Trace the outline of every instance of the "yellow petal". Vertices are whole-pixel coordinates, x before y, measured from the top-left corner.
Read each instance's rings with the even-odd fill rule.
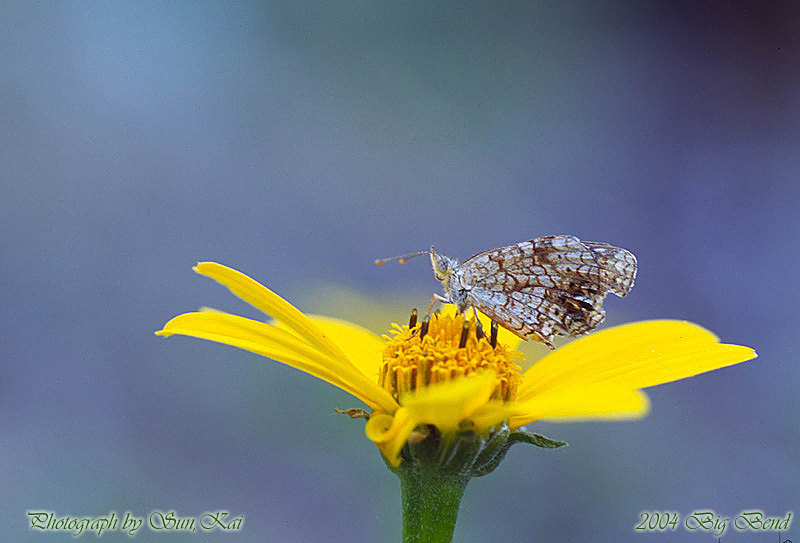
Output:
[[[382,361],[382,353],[386,345],[386,341],[367,329],[346,321],[323,316],[308,315],[309,318],[319,330],[333,341],[344,353],[353,365],[369,378],[377,382]]]
[[[539,419],[551,419],[559,422],[597,420],[626,420],[645,416],[649,410],[649,400],[643,392],[609,385],[593,385],[569,390],[561,389],[540,394],[525,402],[513,402],[509,403],[493,402],[479,409],[471,418],[477,428],[490,428],[507,419],[511,431]]]
[[[487,403],[495,387],[495,381],[496,375],[494,371],[488,370],[475,375],[415,390],[401,398],[400,404],[409,411],[418,424],[433,424],[443,433],[458,429],[461,421],[467,418],[476,410]]]
[[[518,391],[518,400],[523,402],[545,391],[568,389],[593,384],[604,384],[630,389],[644,388],[692,376],[704,372],[742,362],[757,357],[751,348],[734,345],[719,344],[715,335],[699,326],[683,321],[660,320],[634,323],[609,329],[586,336],[562,347],[538,361],[523,376],[523,382]]]
[[[366,429],[367,437],[374,441],[386,458],[395,466],[400,464],[399,454],[414,428],[422,424],[431,424],[444,434],[458,430],[460,422],[469,418],[478,409],[487,404],[495,385],[495,372],[486,371],[479,374],[437,385],[433,385],[406,395],[401,400],[401,408],[396,411],[393,417],[384,413],[371,416]]]
[[[399,466],[401,460],[399,454],[417,424],[411,417],[408,409],[400,408],[395,412],[394,416],[381,412],[376,412],[371,415],[365,427],[366,436],[373,441],[387,460],[395,467]]]
[[[196,265],[194,269],[197,273],[211,278],[229,288],[234,294],[266,314],[271,316],[280,322],[296,335],[308,343],[334,358],[340,358],[345,357],[340,349],[328,338],[301,312],[285,300],[270,290],[241,272],[214,262],[201,262]]]
[[[539,395],[517,405],[518,414],[508,419],[509,427],[513,430],[536,420],[545,419],[561,422],[595,420],[627,420],[645,417],[649,411],[649,400],[645,392],[617,387],[600,385],[577,388],[572,390],[561,390]]]
[[[263,355],[306,372],[330,383],[356,396],[372,408],[391,412],[397,408],[397,404],[389,394],[374,381],[352,366],[346,358],[333,358],[304,343],[300,339],[284,330],[266,323],[224,313],[210,312],[194,312],[180,315],[170,320],[158,334],[164,336],[178,334],[196,337],[230,345]]]
[[[492,401],[480,407],[470,416],[470,420],[473,424],[476,432],[482,433],[504,421],[510,421],[513,417],[524,413],[515,402],[511,402]]]

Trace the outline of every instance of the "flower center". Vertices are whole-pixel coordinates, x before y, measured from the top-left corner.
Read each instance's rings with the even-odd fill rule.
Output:
[[[519,367],[514,361],[522,357],[518,351],[509,349],[504,345],[496,343],[496,338],[478,337],[474,318],[467,320],[462,314],[451,316],[434,315],[429,322],[416,323],[413,315],[410,327],[396,325],[383,352],[383,363],[379,376],[379,384],[397,400],[406,392],[463,377],[487,368],[493,369],[497,375],[495,388],[491,399],[510,401],[515,399],[517,388],[522,378]]]

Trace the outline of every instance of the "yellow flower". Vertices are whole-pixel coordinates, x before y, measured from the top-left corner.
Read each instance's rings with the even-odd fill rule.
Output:
[[[522,373],[515,362],[522,356],[515,349],[518,339],[501,329],[496,342],[490,337],[478,338],[474,322],[448,309],[443,314],[411,327],[396,325],[391,337],[380,337],[356,325],[331,318],[306,316],[279,296],[242,273],[214,262],[203,262],[193,269],[228,287],[235,294],[274,319],[275,325],[220,312],[205,311],[182,314],[170,320],[157,334],[165,336],[179,334],[206,339],[242,348],[305,371],[346,391],[363,401],[371,410],[365,433],[395,468],[400,464],[403,446],[425,437],[432,427],[445,439],[467,430],[483,436],[504,425],[512,431],[539,419],[585,420],[638,418],[647,414],[650,402],[642,389],[756,358],[756,352],[745,346],[720,344],[714,334],[690,322],[667,320],[646,321],[615,327],[580,338],[549,354]]]

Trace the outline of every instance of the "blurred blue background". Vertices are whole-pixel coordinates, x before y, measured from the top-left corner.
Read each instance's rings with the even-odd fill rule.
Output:
[[[469,484],[456,531],[456,541],[712,541],[712,533],[633,533],[641,510],[713,510],[728,518],[754,508],[773,515],[800,514],[800,412],[797,326],[800,206],[800,9],[795,2],[330,3],[296,2],[206,2],[2,3],[0,10],[2,366],[0,370],[0,472],[6,488],[0,495],[2,537],[22,541],[73,539],[30,531],[26,510],[44,509],[80,517],[173,510],[185,517],[222,509],[246,517],[236,542],[400,541],[399,485],[363,434],[363,424],[332,413],[360,402],[321,381],[240,350],[187,338],[161,339],[152,334],[174,315],[206,305],[249,316],[258,314],[216,284],[191,272],[194,262],[213,259],[248,273],[305,310],[347,318],[382,333],[439,290],[426,261],[376,268],[372,259],[430,247],[461,259],[481,250],[547,234],[566,233],[628,247],[640,260],[638,284],[626,300],[608,299],[608,324],[651,318],[686,318],[712,329],[724,340],[755,347],[758,360],[651,390],[652,415],[634,423],[537,424],[530,428],[572,444],[559,452],[515,446],[497,472]],[[142,528],[136,541],[211,541],[220,534],[162,534]],[[778,534],[727,533],[722,541],[774,541]],[[535,360],[545,349],[530,344],[525,352]],[[128,540],[121,533],[105,533],[105,541]],[[796,523],[786,536],[800,539]]]

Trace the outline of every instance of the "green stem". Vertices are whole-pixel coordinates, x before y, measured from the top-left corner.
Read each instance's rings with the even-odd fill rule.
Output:
[[[444,472],[435,465],[417,464],[411,466],[403,465],[396,471],[401,481],[403,516],[403,543],[451,543],[460,502],[469,479],[467,476]]]

